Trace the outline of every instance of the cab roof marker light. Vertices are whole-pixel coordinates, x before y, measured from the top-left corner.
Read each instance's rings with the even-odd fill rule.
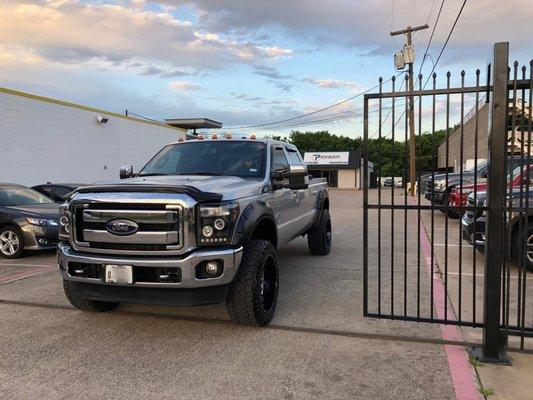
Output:
[[[254,134],[253,133],[250,137],[250,139],[254,140],[255,138],[256,140],[256,135]]]
[[[218,139],[218,135],[214,134],[211,136],[211,139],[215,140]]]
[[[225,135],[225,139],[232,139],[232,135],[229,133]]]
[[[204,140],[204,136],[203,135],[199,135],[198,138],[198,140]]]

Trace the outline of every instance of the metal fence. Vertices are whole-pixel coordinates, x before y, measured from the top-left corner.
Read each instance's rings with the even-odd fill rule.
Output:
[[[508,69],[508,43],[497,43],[494,48],[494,59],[483,72],[478,70],[470,77],[463,71],[457,76],[446,73],[444,87],[439,87],[437,74],[425,78],[419,75],[414,83],[419,88],[410,92],[400,88],[408,83],[391,78],[390,89],[385,87],[381,78],[378,93],[366,94],[364,100],[364,247],[364,314],[369,317],[447,324],[483,329],[483,358],[502,361],[508,335],[518,335],[520,349],[527,347],[527,337],[533,337],[533,295],[526,286],[533,270],[533,213],[529,211],[530,188],[532,200],[533,159],[531,155],[531,132],[533,65],[519,67],[518,62]],[[409,181],[409,167],[416,165],[416,196],[410,197],[407,186],[369,189],[367,160],[373,161],[376,176],[402,176],[404,183]],[[444,146],[445,173],[437,172],[438,146]],[[369,109],[376,107],[378,113],[370,117]],[[466,160],[474,164],[472,169],[465,169]],[[432,172],[423,177],[422,170]],[[415,122],[414,132],[410,118]]]

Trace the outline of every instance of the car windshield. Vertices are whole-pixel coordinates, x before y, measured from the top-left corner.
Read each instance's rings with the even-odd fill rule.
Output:
[[[191,141],[191,142],[169,145],[163,148],[140,172],[138,176],[161,175],[180,175],[235,176],[245,178],[264,178],[266,159],[266,148],[264,143],[249,141]]]
[[[31,205],[46,204],[53,203],[51,199],[32,189],[22,187],[0,186],[0,205],[5,206],[20,206]]]

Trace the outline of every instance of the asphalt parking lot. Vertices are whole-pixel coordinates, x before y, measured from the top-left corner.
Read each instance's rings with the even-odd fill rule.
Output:
[[[224,305],[196,307],[162,307],[122,305],[116,311],[107,313],[86,313],[73,309],[63,295],[61,280],[56,270],[54,253],[31,255],[15,261],[0,260],[0,391],[2,399],[39,398],[43,399],[72,398],[96,399],[105,398],[173,398],[194,399],[215,398],[307,399],[311,398],[332,399],[376,398],[383,399],[454,399],[454,389],[439,326],[364,318],[362,311],[363,270],[362,265],[362,192],[331,191],[334,242],[331,254],[326,257],[309,256],[306,239],[298,239],[280,251],[281,276],[278,309],[272,324],[265,328],[249,328],[231,325]]]

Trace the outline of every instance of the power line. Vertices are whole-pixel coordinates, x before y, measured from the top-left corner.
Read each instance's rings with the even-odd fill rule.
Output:
[[[436,19],[425,51],[424,54],[419,70],[418,75],[421,73],[423,66],[428,55],[428,53],[436,28],[438,24],[445,0],[442,0]],[[429,22],[429,17],[428,20]]]
[[[245,129],[258,128],[268,126],[272,126],[296,120],[328,110],[348,102],[369,92],[379,87],[379,84],[375,86],[364,91],[360,92],[353,96],[335,103],[326,107],[307,113],[294,117],[276,121],[266,123],[244,126],[238,126],[228,127],[228,129]],[[393,78],[389,78],[385,83],[390,81]],[[402,73],[400,73],[395,76],[398,76]]]
[[[449,33],[443,46],[440,51],[438,56],[432,69],[428,76],[428,78],[425,83],[424,85],[424,89],[425,87],[429,81],[444,51],[455,28],[458,21],[467,2],[467,0],[464,0],[460,9],[451,28]]]

